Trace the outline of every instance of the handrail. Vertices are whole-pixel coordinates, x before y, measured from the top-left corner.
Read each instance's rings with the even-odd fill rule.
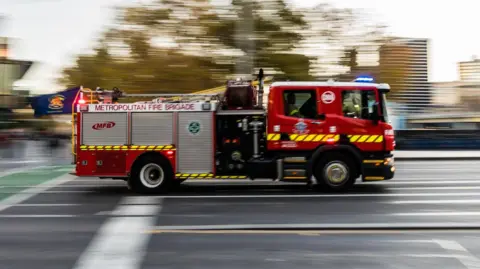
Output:
[[[93,93],[91,92],[93,91],[88,88],[83,88],[83,86],[80,86],[80,90],[77,93],[72,104],[72,120],[71,122],[72,126],[71,145],[71,150],[73,155],[75,156],[77,155],[75,151],[75,130],[76,126],[75,117],[75,106],[77,103],[78,98],[80,94],[80,93],[87,92]],[[93,96],[91,93],[91,103],[93,103]],[[77,136],[78,134],[78,129],[77,131]]]

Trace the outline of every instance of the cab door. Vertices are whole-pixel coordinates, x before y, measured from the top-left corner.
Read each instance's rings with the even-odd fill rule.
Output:
[[[268,140],[268,148],[272,150],[313,150],[324,137],[319,135],[324,133],[325,119],[320,113],[321,111],[318,92],[315,88],[285,88],[278,92],[281,93],[281,98],[276,98],[276,101],[281,101],[274,106],[277,113],[273,125],[273,131]]]
[[[378,106],[378,102],[379,98],[377,89],[372,87],[348,87],[340,90],[341,98],[341,103],[340,101],[341,109],[339,120],[338,129],[339,133],[348,135],[350,142],[363,151],[381,151],[384,147],[383,129],[381,123],[373,121],[374,106]]]

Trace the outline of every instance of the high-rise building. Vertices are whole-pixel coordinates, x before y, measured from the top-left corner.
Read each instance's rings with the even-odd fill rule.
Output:
[[[480,60],[475,57],[472,57],[474,58],[470,61],[459,62],[458,65],[458,70],[460,81],[469,83],[472,82],[480,82]]]
[[[379,75],[379,80],[384,83],[389,83],[392,89],[391,99],[398,103],[402,104],[402,111],[397,111],[403,114],[410,113],[426,112],[431,106],[431,87],[429,81],[429,40],[421,38],[393,38],[379,48],[379,64],[380,68]]]

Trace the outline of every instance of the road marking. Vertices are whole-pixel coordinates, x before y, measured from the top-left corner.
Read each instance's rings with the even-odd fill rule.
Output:
[[[467,268],[469,269],[480,268],[480,259],[479,259],[473,255],[466,249],[456,241],[444,240],[432,240],[435,242],[443,248],[448,251],[453,251],[459,253],[463,255],[458,255],[457,259]]]
[[[158,211],[158,206],[156,205],[123,205],[118,207],[109,215],[116,216],[142,216],[155,215]]]
[[[162,199],[147,197],[149,196],[131,196],[129,197],[124,197],[120,202],[120,204],[131,205],[143,205],[160,204],[162,203]]]
[[[353,228],[349,230],[345,229],[337,230],[320,229],[312,230],[227,230],[229,229],[221,230],[183,230],[155,229],[146,231],[146,233],[155,234],[276,234],[299,235],[317,236],[326,235],[360,234],[364,234],[368,235],[373,234],[414,234],[418,233],[420,234],[433,233],[437,234],[442,232],[453,233],[472,233],[472,230],[451,230],[447,229],[443,230],[405,229],[382,229],[355,229]],[[432,243],[432,240],[381,240],[387,242],[421,243]]]
[[[42,193],[47,194],[74,193],[91,193],[98,192],[93,190],[87,191],[89,190],[81,191],[56,191],[44,190],[44,189],[40,184],[35,187],[32,187],[27,189],[21,192],[26,194],[28,193],[32,193],[37,194],[41,192]],[[4,191],[0,191],[0,194],[14,194],[19,192],[11,191],[7,191],[8,187],[4,189],[6,190]],[[57,186],[53,186],[49,188],[54,188]],[[44,191],[38,191],[39,189]],[[69,181],[72,180],[71,178]]]
[[[139,268],[144,257],[150,235],[142,232],[149,228],[155,224],[155,216],[147,217],[111,217],[99,230],[97,234],[83,253],[78,260],[74,268],[79,269],[101,268],[104,269],[130,269]],[[119,205],[115,211],[124,212],[129,212],[134,209],[122,209],[122,207],[133,207],[129,205]],[[161,204],[155,206],[157,210],[156,215],[161,211]],[[158,200],[152,199],[152,203],[158,202]],[[151,205],[147,205],[149,209]],[[137,209],[139,207],[133,206]]]
[[[480,216],[480,212],[455,212],[447,211],[449,212],[444,212],[438,211],[440,212],[415,212],[395,213],[391,213],[388,215],[397,216],[426,216],[430,217],[435,216]]]
[[[391,201],[382,201],[379,203],[388,204],[480,204],[480,200],[476,199],[478,200],[419,200]]]
[[[466,258],[466,255],[443,254],[435,253],[419,253],[421,254],[413,253],[401,254],[395,253],[389,254],[371,253],[365,252],[367,253],[323,253],[307,254],[303,255],[310,258],[337,257],[341,258],[342,257],[365,257],[374,258],[381,257],[385,258],[392,257],[400,257],[421,258],[455,258],[459,259]]]
[[[21,207],[59,207],[78,206],[85,205],[83,204],[76,203],[70,204],[45,204],[32,204],[23,203],[19,204],[13,204],[10,206]]]
[[[0,214],[0,218],[66,218],[75,217],[78,215],[46,215],[26,214]]]
[[[470,232],[480,231],[480,222],[472,222],[468,223],[464,222],[409,222],[363,223],[314,223],[270,224],[235,224],[213,225],[175,225],[157,226],[150,229],[150,231],[163,230],[271,230],[275,229],[280,230],[297,230],[301,229],[308,230],[332,230],[336,229],[351,230],[357,230],[362,229],[366,230],[385,229],[396,230],[409,229],[427,229],[439,231],[440,230],[458,230],[475,229],[475,231],[470,230]]]
[[[365,197],[400,197],[419,196],[423,197],[428,196],[480,196],[480,192],[467,192],[445,193],[410,193],[367,193],[347,194],[349,193],[341,194],[280,194],[282,195],[274,194],[267,194],[257,195],[253,194],[249,195],[188,195],[154,196],[151,197],[154,197],[166,199],[226,199],[249,198],[333,198],[331,197],[340,198]]]
[[[392,190],[473,190],[480,189],[480,186],[438,186],[436,187],[390,187],[387,189]]]
[[[480,184],[480,178],[477,180],[440,180],[438,177],[437,179],[427,180],[420,180],[422,179],[416,180],[407,179],[403,180],[396,180],[372,182],[364,182],[358,184],[364,184],[391,185],[421,185],[425,184],[426,185],[431,184],[435,185],[444,184]]]
[[[63,184],[74,179],[74,177],[68,174],[63,175],[56,178],[42,183],[38,185],[34,188],[29,188],[22,191],[6,198],[6,199],[0,201],[0,212],[14,205],[18,204],[31,198],[40,193],[42,193],[49,189],[53,188],[58,185]]]

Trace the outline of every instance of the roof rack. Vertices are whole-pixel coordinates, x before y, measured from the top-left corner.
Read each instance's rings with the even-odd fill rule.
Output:
[[[86,98],[86,102],[93,103],[109,103],[116,99],[131,99],[152,98],[149,100],[144,100],[144,102],[190,102],[207,101],[211,101],[220,100],[220,94],[191,94],[159,93],[137,94],[129,94],[119,90],[118,88],[114,88],[111,90],[105,90],[98,88],[93,91],[89,89],[83,89],[83,87],[80,91],[88,95],[88,98]]]

